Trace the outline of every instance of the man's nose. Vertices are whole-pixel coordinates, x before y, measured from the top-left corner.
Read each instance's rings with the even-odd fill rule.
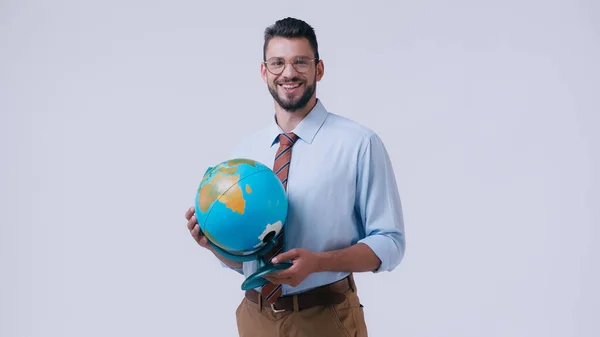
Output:
[[[286,63],[283,71],[281,75],[281,76],[291,78],[295,77],[296,73],[296,71],[292,64],[293,63]]]

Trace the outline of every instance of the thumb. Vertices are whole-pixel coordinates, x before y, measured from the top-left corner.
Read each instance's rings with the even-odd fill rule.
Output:
[[[282,253],[278,255],[271,259],[272,264],[273,263],[278,263],[282,261],[290,260],[299,257],[299,253],[297,249],[292,249],[292,250],[285,252]]]

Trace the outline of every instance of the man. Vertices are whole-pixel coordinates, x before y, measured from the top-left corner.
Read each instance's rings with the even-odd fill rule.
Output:
[[[289,210],[282,236],[284,249],[274,256],[272,263],[292,261],[293,267],[267,276],[269,283],[262,288],[247,291],[236,312],[238,330],[241,337],[310,336],[367,336],[363,307],[359,300],[352,273],[392,271],[404,257],[405,246],[404,227],[400,199],[391,163],[381,139],[372,131],[346,118],[328,112],[316,93],[316,85],[324,75],[324,62],[319,58],[317,38],[311,26],[300,20],[286,17],[266,29],[261,74],[274,100],[275,113],[270,125],[242,141],[234,156],[253,159],[263,163],[272,163],[288,194]],[[210,248],[205,237],[201,235],[192,207],[185,214],[191,234],[200,245],[213,251],[223,264],[247,277],[256,270],[256,262],[239,263],[228,260]]]

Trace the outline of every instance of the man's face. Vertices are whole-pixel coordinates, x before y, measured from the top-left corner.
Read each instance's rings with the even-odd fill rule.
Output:
[[[283,109],[289,111],[295,111],[304,108],[314,95],[316,87],[316,82],[322,78],[323,72],[323,65],[321,60],[316,66],[314,60],[315,56],[307,39],[303,38],[298,38],[290,39],[277,37],[270,40],[266,52],[266,59],[267,65],[261,63],[261,74],[263,79],[267,85],[272,96]]]

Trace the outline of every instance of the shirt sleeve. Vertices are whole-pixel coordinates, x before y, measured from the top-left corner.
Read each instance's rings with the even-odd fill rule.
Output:
[[[356,207],[364,227],[365,237],[358,241],[369,246],[381,261],[381,266],[372,272],[391,271],[399,265],[404,256],[406,243],[402,207],[394,171],[387,151],[380,137],[372,133],[363,144],[358,161]]]
[[[242,275],[244,275],[243,268],[235,268],[231,267],[220,260],[218,260],[222,267],[228,269],[230,269],[237,272],[238,273]]]

